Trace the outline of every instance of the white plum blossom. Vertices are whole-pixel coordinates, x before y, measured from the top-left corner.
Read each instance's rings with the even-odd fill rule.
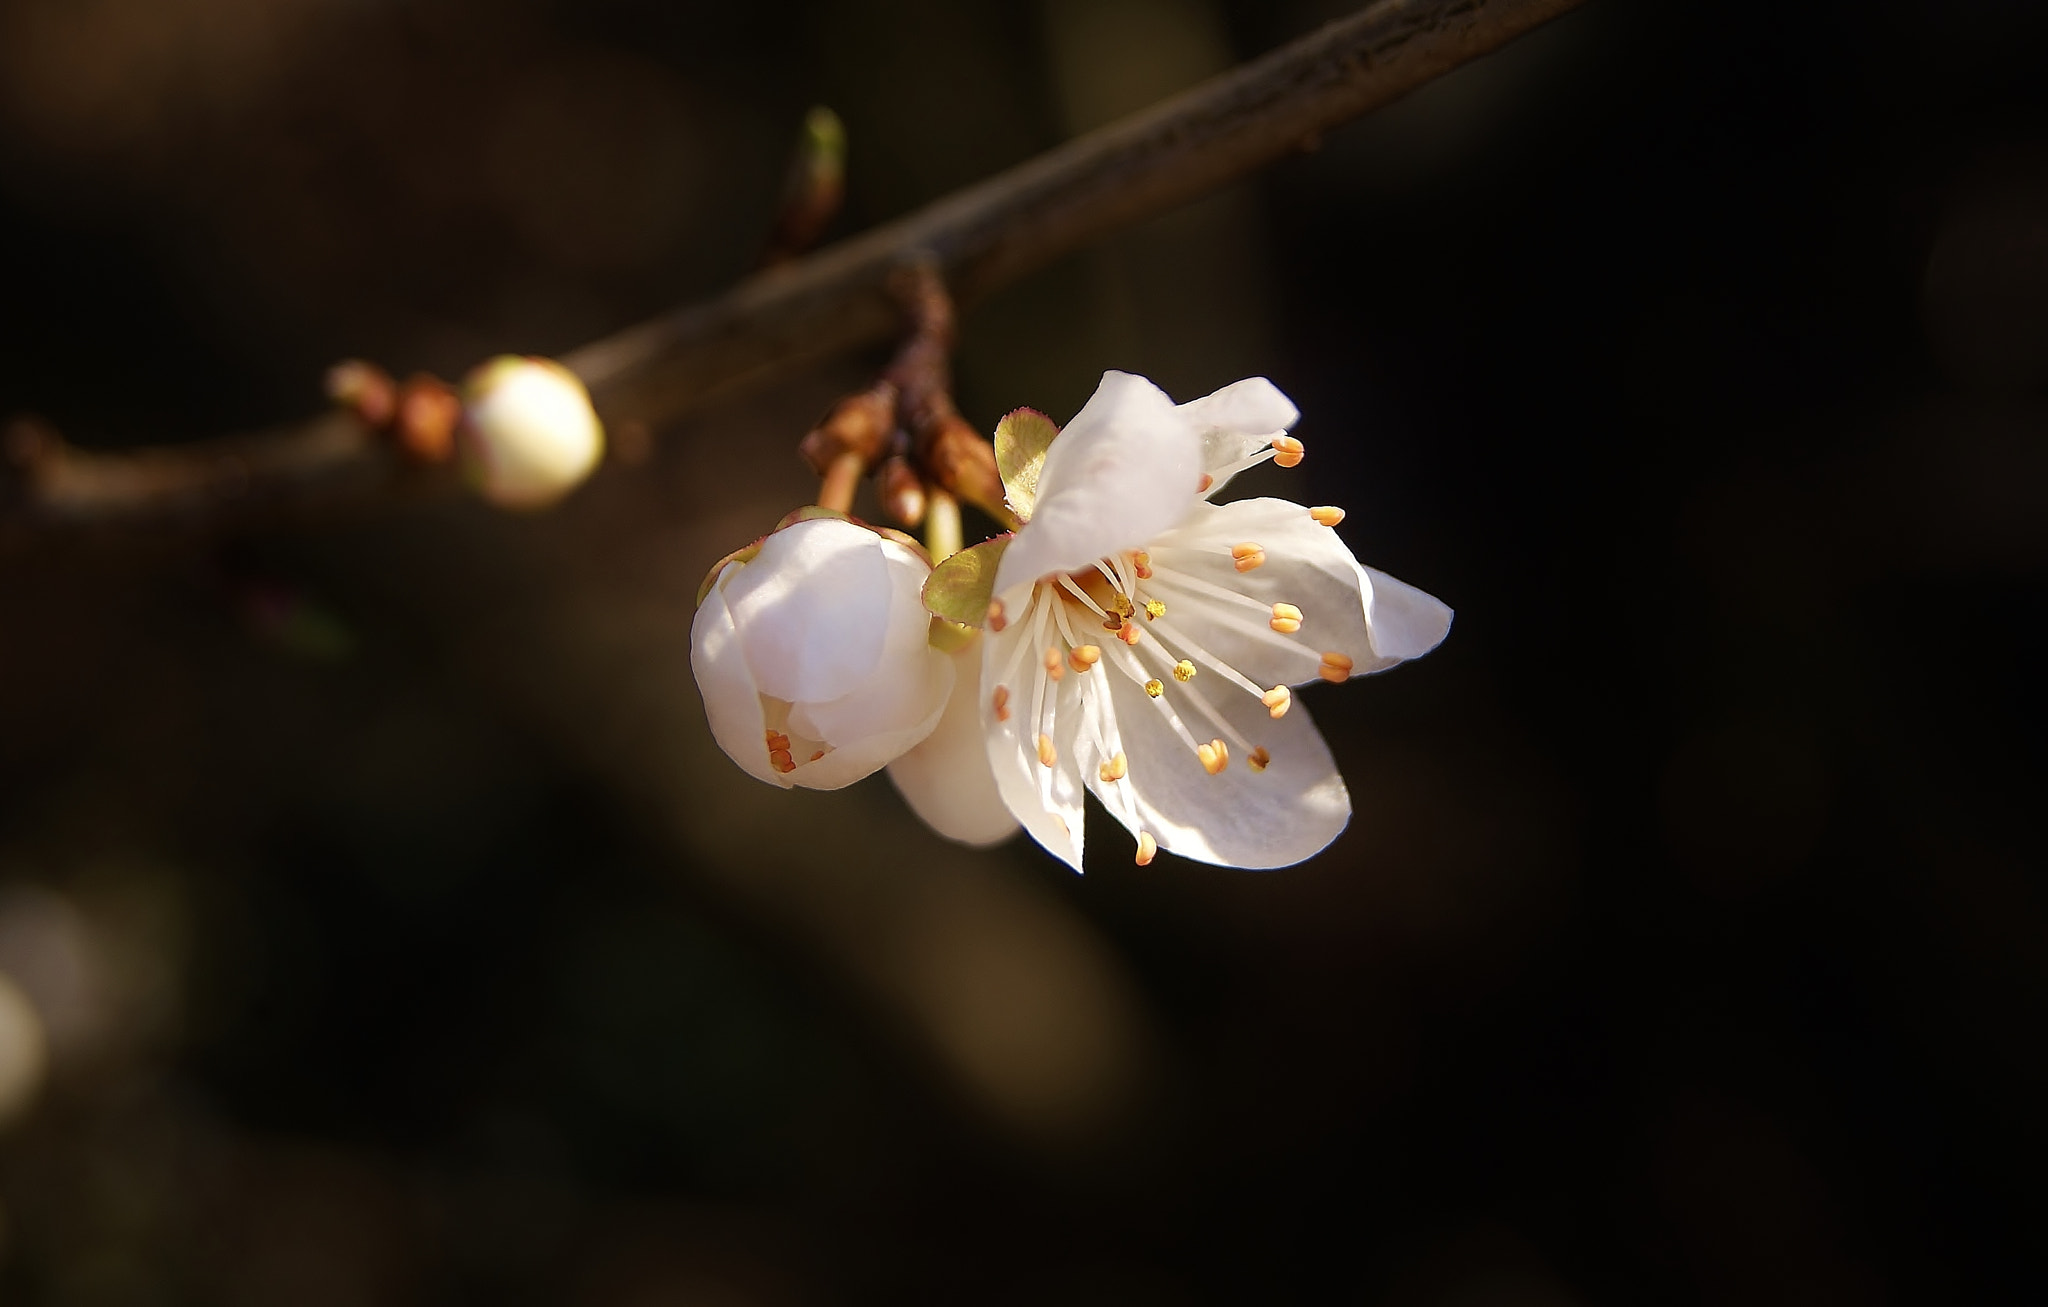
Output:
[[[1137,841],[1140,865],[1162,848],[1194,860],[1253,869],[1293,864],[1325,848],[1349,822],[1350,798],[1326,745],[1292,692],[1295,686],[1379,671],[1429,651],[1448,633],[1452,610],[1423,592],[1359,564],[1334,530],[1343,512],[1265,497],[1215,505],[1209,498],[1237,473],[1269,458],[1293,467],[1304,450],[1286,431],[1299,417],[1294,405],[1265,378],[1252,378],[1180,407],[1142,377],[1112,371],[1063,432],[1035,413],[998,435],[998,459],[1023,525],[1009,541],[993,541],[947,560],[926,591],[932,611],[964,621],[986,597],[979,703],[982,743],[1002,802],[1034,839],[1078,870],[1083,860],[1083,792],[1092,792]]]
[[[603,430],[583,383],[570,370],[548,359],[506,355],[482,363],[465,378],[463,389],[464,419],[456,434],[465,475],[485,499],[502,508],[531,509],[549,506],[587,478],[603,454]]]
[[[707,583],[692,626],[692,665],[714,737],[729,756],[752,776],[786,788],[837,789],[866,777],[922,742],[941,721],[955,677],[952,660],[928,642],[932,622],[919,597],[931,564],[913,542],[813,509],[717,566]]]

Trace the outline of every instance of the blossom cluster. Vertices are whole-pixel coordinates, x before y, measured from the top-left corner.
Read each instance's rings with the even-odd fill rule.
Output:
[[[996,430],[996,454],[1009,504],[1021,527],[933,564],[909,538],[813,509],[713,569],[693,627],[693,663],[715,738],[748,773],[786,787],[839,788],[885,767],[912,808],[940,833],[971,844],[995,843],[1019,827],[1079,871],[1084,851],[1083,794],[1091,793],[1134,840],[1141,866],[1162,849],[1199,861],[1248,868],[1288,866],[1324,849],[1349,822],[1350,795],[1295,689],[1382,670],[1431,650],[1448,632],[1452,611],[1432,596],[1358,563],[1335,530],[1344,512],[1271,498],[1213,502],[1235,475],[1270,458],[1286,468],[1303,460],[1294,404],[1262,377],[1178,406],[1147,379],[1113,370],[1064,430],[1030,409],[1011,414]]]

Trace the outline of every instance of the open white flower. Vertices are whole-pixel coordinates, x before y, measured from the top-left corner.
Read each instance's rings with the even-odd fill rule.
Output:
[[[941,719],[955,678],[951,659],[928,643],[931,618],[919,599],[931,565],[913,542],[818,510],[807,510],[766,538],[721,562],[707,581],[692,627],[692,664],[714,737],[731,758],[750,774],[784,788],[836,789],[851,784],[894,760],[930,735]]]
[[[1079,870],[1083,851],[1083,793],[1090,790],[1137,839],[1140,865],[1160,847],[1192,859],[1239,867],[1281,867],[1310,857],[1334,839],[1350,818],[1350,799],[1326,746],[1290,687],[1381,670],[1431,650],[1448,632],[1452,612],[1433,597],[1359,564],[1333,530],[1343,512],[1266,498],[1215,505],[1208,498],[1235,474],[1270,457],[1289,467],[1301,461],[1302,444],[1284,433],[1299,417],[1293,404],[1264,378],[1248,379],[1181,407],[1141,377],[1112,371],[1063,433],[1029,410],[1012,415],[997,432],[998,456],[1013,505],[1027,523],[1011,538],[975,547],[940,566],[926,592],[926,604],[942,616],[971,621],[985,605],[980,710],[986,753],[1004,804],[1037,841]]]

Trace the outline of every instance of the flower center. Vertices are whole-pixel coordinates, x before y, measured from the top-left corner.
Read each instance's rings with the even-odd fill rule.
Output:
[[[1023,628],[991,694],[997,720],[1028,712],[1019,726],[1024,740],[1036,743],[1040,797],[1050,807],[1060,751],[1058,727],[1067,726],[1078,767],[1099,761],[1100,797],[1134,830],[1141,828],[1134,796],[1123,782],[1132,772],[1111,703],[1108,676],[1120,676],[1143,689],[1147,702],[1209,775],[1221,775],[1236,755],[1255,772],[1265,772],[1273,755],[1231,724],[1212,696],[1241,692],[1258,700],[1272,720],[1286,715],[1293,697],[1286,683],[1264,688],[1189,635],[1190,629],[1221,630],[1302,663],[1302,675],[1345,680],[1352,662],[1341,654],[1325,653],[1294,639],[1310,618],[1294,604],[1265,602],[1171,565],[1186,548],[1164,548],[1103,558],[1090,569],[1042,578],[1022,611],[1010,620]],[[1077,677],[1079,723],[1060,723],[1058,685],[1070,673]],[[1253,571],[1267,560],[1263,546],[1247,540],[1229,549],[1237,572]],[[1140,829],[1141,864],[1150,836]]]

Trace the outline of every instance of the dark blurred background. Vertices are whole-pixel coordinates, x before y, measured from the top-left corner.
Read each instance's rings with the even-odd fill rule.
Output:
[[[880,778],[839,794],[782,794],[740,775],[709,740],[686,663],[692,594],[705,566],[814,493],[793,442],[878,357],[852,358],[707,407],[544,517],[421,503],[252,538],[34,552],[0,569],[0,1301],[31,1304],[1182,1304],[1994,1303],[2048,1301],[2043,1166],[2048,907],[2041,876],[2048,430],[2048,7],[2022,0],[1745,5],[1602,0],[1228,192],[1094,247],[967,311],[961,404],[979,425],[1022,403],[1068,416],[1107,366],[1146,372],[1182,399],[1263,372],[1300,402],[1310,462],[1251,488],[1346,506],[1357,553],[1459,608],[1453,636],[1428,660],[1308,699],[1353,787],[1351,830],[1312,864],[1263,875],[1130,856],[1103,823],[1086,878],[1024,844],[972,855],[924,834]],[[804,110],[834,105],[853,141],[845,233],[901,213],[1335,17],[1335,0],[912,0],[747,4],[622,0],[0,0],[0,412],[36,411],[91,446],[169,441],[302,417],[339,356],[454,374],[498,350],[555,352],[731,283],[759,253]]]

